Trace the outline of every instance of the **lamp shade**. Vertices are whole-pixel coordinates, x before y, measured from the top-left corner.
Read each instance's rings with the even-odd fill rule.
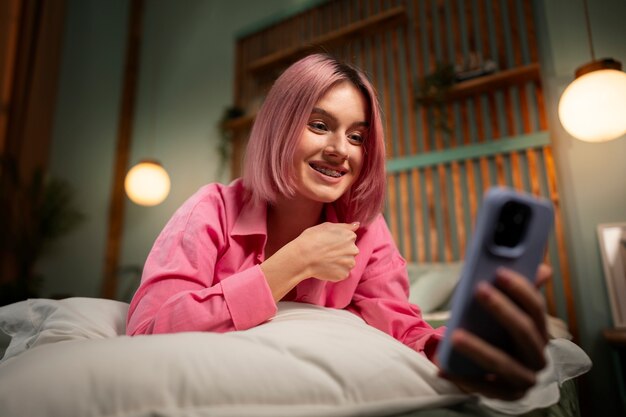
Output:
[[[567,132],[580,140],[591,142],[601,142],[611,140],[626,134],[626,73],[617,69],[599,69],[581,74],[566,88],[561,97],[558,108],[559,119]]]
[[[150,160],[143,160],[131,168],[127,174],[125,180],[125,190],[129,198],[136,204],[146,206],[152,206],[160,204],[168,196],[170,189],[170,180],[169,176],[161,164],[156,161]]]

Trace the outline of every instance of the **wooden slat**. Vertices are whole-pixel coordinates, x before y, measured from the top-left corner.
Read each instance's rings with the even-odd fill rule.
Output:
[[[387,49],[384,34],[379,33],[374,36],[375,41],[377,46],[380,45],[380,49],[378,49],[377,61],[381,66],[381,75],[379,87],[383,87],[380,90],[383,110],[386,116],[384,121],[387,141],[387,149],[394,157],[398,157],[397,146],[398,146],[397,142],[393,136],[391,103],[389,73],[389,66],[387,58]]]
[[[389,228],[393,237],[396,242],[400,242],[397,211],[398,209],[397,204],[397,200],[396,179],[395,181],[396,174],[392,174],[387,176],[387,187],[388,195],[387,202],[389,210],[389,219],[388,217]]]
[[[411,203],[409,200],[409,184],[408,173],[404,172],[399,175],[400,183],[400,197],[402,212],[401,210],[402,227],[400,227],[403,253],[407,261],[409,262],[413,261],[413,248],[411,239],[412,231],[410,226],[411,210]]]
[[[511,41],[511,45],[513,49],[513,66],[520,66],[524,64],[522,54],[522,41],[523,33],[520,33],[520,27],[518,23],[520,18],[518,15],[518,11],[516,7],[516,0],[508,0],[507,7],[508,14],[510,22],[516,22],[513,24],[506,25],[510,33]]]
[[[476,175],[473,162],[468,160],[466,163],[466,167],[468,184],[468,188],[469,206],[471,215],[471,219],[475,219],[477,215],[478,207],[479,203],[479,188],[476,183]],[[472,225],[470,225],[468,229],[469,233],[468,234],[472,232]]]
[[[522,1],[524,16],[524,22],[526,23],[526,27],[522,29],[523,33],[526,35],[529,48],[529,62],[539,62],[536,35],[533,16],[533,6],[532,2],[526,1]]]
[[[425,243],[424,232],[424,214],[422,209],[421,198],[422,193],[420,183],[420,175],[418,169],[411,169],[412,177],[412,182],[414,189],[415,206],[416,226],[413,232],[416,236],[417,254],[417,261],[422,263],[426,261]]]
[[[489,5],[486,9],[488,26],[486,28],[489,35],[489,41],[491,53],[497,58],[499,68],[503,69],[507,69],[511,68],[507,58],[507,52],[505,43],[505,39],[501,6],[501,0],[486,1]]]
[[[311,45],[322,45],[329,46],[344,42],[348,39],[360,36],[365,34],[370,35],[384,28],[402,23],[406,18],[404,7],[398,7],[381,13],[367,19],[319,36],[310,40]],[[299,45],[297,47],[287,48],[255,60],[249,65],[248,70],[253,72],[257,72],[265,70],[269,67],[281,64],[294,59],[304,54],[311,50],[310,45]]]
[[[566,237],[564,231],[564,226],[562,220],[562,210],[560,198],[558,191],[555,167],[551,149],[550,147],[544,147],[543,152],[546,165],[546,170],[549,186],[550,197],[553,203],[555,211],[555,232],[558,249],[558,258],[560,263],[561,277],[564,293],[567,312],[568,324],[575,341],[578,340],[578,327],[576,311],[571,282],[571,278],[567,256]]]
[[[395,111],[391,114],[387,114],[388,118],[395,116],[396,135],[393,140],[398,143],[398,155],[403,156],[408,153],[406,143],[404,128],[404,114],[402,102],[402,97],[403,89],[401,85],[401,81],[398,38],[397,30],[390,30],[393,77],[393,84]]]
[[[449,206],[450,204],[447,194],[445,165],[441,164],[436,168],[438,169],[440,188],[440,195],[441,209],[443,228],[443,240],[444,244],[443,253],[443,261],[450,262],[453,260],[451,243],[452,237],[449,214],[450,210]]]
[[[406,75],[406,83],[407,105],[409,146],[407,152],[412,155],[418,153],[417,136],[416,115],[414,89],[415,89],[413,76],[414,72],[411,63],[411,54],[410,29],[411,27],[408,23],[400,28],[402,35],[404,46],[403,50],[405,65],[404,72]]]
[[[516,112],[515,91],[513,91],[517,88],[512,86],[503,90],[504,112],[504,117],[505,121],[502,126],[503,134],[504,135],[512,137],[519,133],[516,130],[515,115],[518,113]]]
[[[424,23],[425,19],[420,10],[421,1],[414,5],[414,20],[416,24],[414,23],[416,43],[415,41],[416,55],[417,75],[420,79],[424,77],[425,71],[424,66],[427,65],[427,54],[425,46],[426,42],[423,29],[425,25]],[[419,106],[419,112],[420,124],[421,128],[418,132],[418,151],[426,152],[430,149],[428,137],[428,126],[427,113],[424,106]]]
[[[460,164],[454,161],[451,165],[452,170],[453,186],[454,199],[453,203],[454,209],[456,228],[456,240],[458,243],[458,250],[459,252],[455,258],[458,259],[465,253],[465,247],[467,236],[464,217],[463,215],[466,209],[464,202],[461,184],[463,177],[460,172]]]

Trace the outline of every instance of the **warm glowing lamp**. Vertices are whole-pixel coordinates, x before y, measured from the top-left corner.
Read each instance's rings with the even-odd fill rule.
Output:
[[[576,71],[576,78],[565,90],[561,97],[558,109],[559,117],[563,126],[568,133],[581,140],[591,142],[601,142],[611,140],[626,134],[626,74],[621,69],[621,65],[618,61],[607,59],[592,62],[581,67]]]
[[[135,204],[146,206],[152,206],[157,205],[164,201],[170,190],[170,180],[169,176],[161,164],[153,160],[143,160],[131,168],[127,174],[125,180],[125,189],[128,196]]]
[[[583,65],[576,70],[575,79],[565,90],[560,99],[558,107],[559,118],[566,131],[573,136],[581,140],[591,142],[602,142],[614,139],[626,134],[626,73],[623,72],[621,63],[611,58],[596,60],[593,47],[587,2],[584,0],[584,6],[588,37],[592,61]]]

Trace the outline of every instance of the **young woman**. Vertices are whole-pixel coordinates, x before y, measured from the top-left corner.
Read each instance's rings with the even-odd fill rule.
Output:
[[[404,259],[400,256],[381,213],[385,190],[385,145],[378,102],[373,87],[361,71],[325,55],[311,55],[290,66],[276,81],[257,116],[247,148],[243,177],[228,185],[212,184],[199,189],[174,215],[155,242],[146,262],[141,284],[130,305],[127,330],[129,335],[191,331],[223,332],[248,329],[271,319],[277,311],[277,301],[294,301],[347,310],[410,347],[432,359],[444,329],[432,329],[422,318],[419,308],[408,302],[408,279]],[[454,345],[492,372],[485,380],[453,380],[464,389],[502,398],[517,398],[535,383],[535,372],[545,365],[543,350],[547,340],[541,294],[522,277],[504,269],[496,287],[482,286],[476,296],[508,325],[513,335],[526,349],[514,357],[469,334],[457,331]],[[541,268],[538,281],[543,281],[550,273]]]

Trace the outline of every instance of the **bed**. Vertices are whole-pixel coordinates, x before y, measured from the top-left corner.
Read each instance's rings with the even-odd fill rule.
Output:
[[[550,365],[540,374],[539,383],[526,397],[516,402],[501,402],[462,393],[454,385],[437,377],[435,366],[427,359],[348,312],[300,303],[280,302],[276,318],[251,330],[221,334],[201,332],[129,337],[124,335],[128,303],[96,298],[70,298],[62,300],[31,299],[0,308],[0,330],[11,337],[0,365],[0,416],[59,417],[115,416],[119,417],[180,416],[478,416],[528,415],[578,416],[575,379],[591,367],[588,356],[570,340],[566,328],[553,319],[549,328],[553,338],[547,349]],[[447,301],[454,285],[460,263],[427,265],[410,265],[412,302],[423,302],[425,315],[437,325],[446,318]]]
[[[427,2],[417,0],[385,2],[355,2],[325,2],[264,29],[239,36],[237,43],[235,104],[248,112],[230,123],[233,152],[231,167],[236,178],[256,105],[281,68],[305,51],[301,46],[284,44],[289,40],[322,45],[332,53],[351,60],[370,74],[381,98],[388,135],[388,195],[385,216],[401,253],[410,263],[411,299],[435,327],[446,323],[449,301],[483,192],[492,185],[505,185],[551,199],[556,208],[555,231],[550,241],[546,261],[554,268],[554,278],[545,288],[552,339],[548,347],[549,366],[540,374],[540,384],[519,402],[500,402],[465,394],[437,376],[433,363],[350,313],[305,304],[281,303],[275,319],[253,329],[225,334],[197,333],[128,337],[123,334],[127,303],[102,299],[72,298],[61,300],[33,299],[0,308],[0,332],[9,335],[0,368],[0,416],[22,417],[271,416],[384,416],[407,417],[442,416],[578,416],[576,378],[591,368],[590,358],[575,344],[577,325],[569,275],[566,242],[544,100],[530,2],[519,2],[513,11],[505,1],[486,9],[468,1],[461,11],[453,1]],[[443,131],[432,125],[432,109],[415,103],[415,83],[435,68],[435,62],[444,58],[446,38],[450,57],[468,57],[471,53],[493,52],[500,65],[499,73],[455,85],[445,104],[452,132]],[[345,17],[342,22],[322,26],[320,22],[334,22],[337,14]],[[428,15],[435,24],[425,24]]]

